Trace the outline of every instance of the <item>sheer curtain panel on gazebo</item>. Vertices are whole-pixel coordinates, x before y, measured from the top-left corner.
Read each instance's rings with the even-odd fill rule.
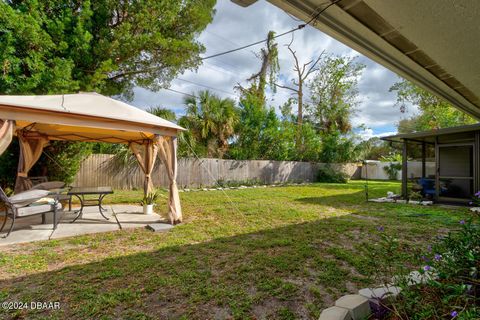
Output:
[[[14,132],[15,125],[13,121],[9,120],[1,120],[0,118],[0,155],[3,154],[10,144],[12,140]]]

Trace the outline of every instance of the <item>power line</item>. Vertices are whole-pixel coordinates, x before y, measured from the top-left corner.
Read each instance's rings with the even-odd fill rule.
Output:
[[[341,0],[337,0],[332,2],[324,8],[322,9],[316,14],[307,22],[303,24],[298,25],[297,27],[282,33],[274,36],[273,39],[275,39],[286,35],[302,29],[309,25],[315,20],[326,10],[333,5],[340,1]],[[224,55],[245,49],[253,46],[267,42],[269,39],[267,38],[262,40],[246,45],[233,49],[215,54],[208,56],[200,58],[200,60],[204,60]]]
[[[187,96],[193,97],[194,98],[198,98],[195,95],[187,93],[173,89],[169,88],[164,88],[162,89],[167,90],[175,93],[180,94]]]

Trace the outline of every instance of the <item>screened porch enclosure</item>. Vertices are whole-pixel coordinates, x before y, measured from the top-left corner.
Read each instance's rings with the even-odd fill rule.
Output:
[[[385,137],[384,140],[402,144],[402,197],[406,199],[411,197],[412,192],[420,192],[423,198],[445,203],[468,203],[476,192],[480,189],[480,124],[457,127]],[[422,164],[421,176],[415,176],[409,173],[408,160],[419,160]],[[433,167],[433,172],[427,169]]]

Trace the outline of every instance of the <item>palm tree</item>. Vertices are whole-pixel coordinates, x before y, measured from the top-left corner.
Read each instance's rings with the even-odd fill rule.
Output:
[[[166,120],[175,122],[177,118],[175,112],[169,109],[158,106],[156,107],[151,107],[148,109],[146,111],[158,117],[162,118]]]
[[[109,171],[112,174],[118,174],[124,171],[128,174],[125,176],[129,176],[133,173],[139,170],[138,162],[134,155],[128,146],[121,144],[115,151],[115,155],[108,161],[104,163],[105,169]],[[176,114],[172,110],[158,106],[156,107],[151,107],[145,111],[162,118],[166,120],[176,122]],[[160,161],[156,161],[156,165],[159,165]]]
[[[186,140],[195,143],[195,148],[197,152],[208,157],[217,157],[222,158],[228,150],[229,142],[235,132],[235,128],[239,120],[239,114],[233,99],[223,99],[207,91],[201,91],[198,97],[187,97],[184,101],[186,105],[186,115],[180,119],[179,124],[189,130],[189,136]]]

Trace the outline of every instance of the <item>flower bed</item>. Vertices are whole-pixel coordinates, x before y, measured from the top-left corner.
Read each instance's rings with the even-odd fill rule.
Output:
[[[445,236],[439,236],[434,244],[428,247],[425,253],[419,257],[424,265],[418,271],[419,281],[412,281],[412,277],[395,276],[393,280],[395,285],[401,288],[401,292],[393,299],[378,299],[380,307],[375,315],[376,319],[480,319],[480,226],[471,220],[467,221],[460,220],[460,230],[452,232]],[[395,247],[393,238],[387,235],[382,235],[381,249],[377,251],[391,256]],[[391,268],[396,269],[395,265],[391,264]]]

